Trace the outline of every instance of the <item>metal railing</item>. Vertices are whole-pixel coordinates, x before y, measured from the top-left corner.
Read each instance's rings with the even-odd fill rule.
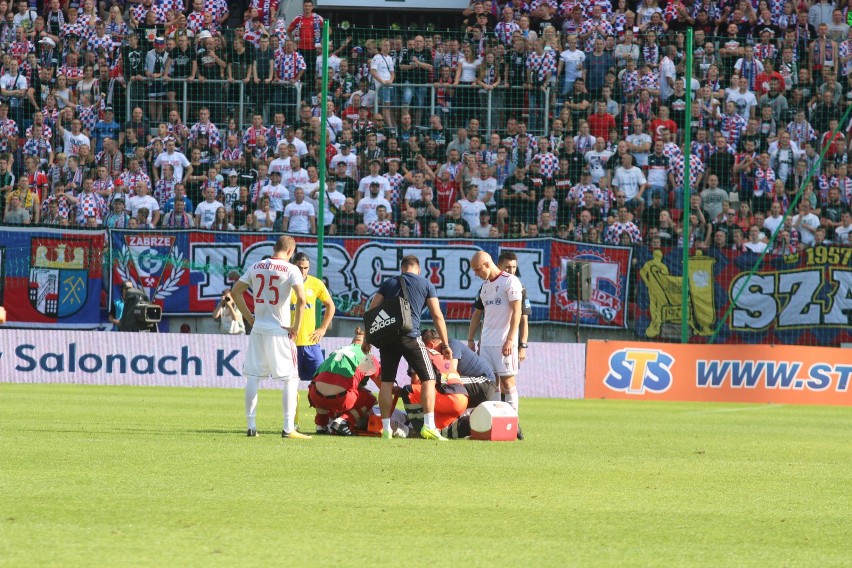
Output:
[[[197,108],[206,107],[211,111],[211,120],[221,128],[226,127],[230,117],[235,120],[241,132],[251,123],[250,112],[261,112],[267,125],[271,122],[271,114],[279,109],[284,111],[290,123],[295,120],[302,102],[303,85],[299,82],[289,86],[282,83],[249,83],[239,80],[218,80],[192,81],[186,79],[172,79],[168,81],[131,81],[125,93],[126,101],[125,120],[130,121],[133,108],[141,107],[154,128],[158,122],[167,122],[169,110],[178,110],[184,122],[191,123]],[[162,96],[152,97],[154,86]]]
[[[551,119],[550,112],[554,107],[553,92],[548,85],[544,90],[500,86],[488,91],[477,85],[462,84],[445,86],[435,83],[395,83],[387,96],[384,92],[388,87],[373,88],[367,96],[371,98],[373,113],[381,113],[387,108],[394,120],[405,110],[417,115],[415,125],[426,126],[430,115],[438,114],[446,125],[453,127],[466,126],[470,118],[478,118],[484,131],[488,132],[502,128],[509,117],[527,120],[530,134],[542,135],[548,132]],[[133,108],[141,107],[154,126],[159,122],[166,122],[170,110],[177,109],[185,123],[190,123],[202,106],[210,109],[212,121],[223,129],[232,117],[241,132],[251,123],[251,112],[261,112],[267,125],[271,120],[271,114],[279,109],[284,111],[289,125],[297,119],[303,100],[304,84],[285,85],[281,83],[260,84],[221,80],[191,81],[184,79],[174,79],[166,82],[145,81],[132,81],[126,91],[125,120],[130,121]],[[152,89],[155,85],[164,96],[151,97]],[[413,96],[407,96],[406,90],[418,92]],[[428,110],[428,115],[423,115],[422,110]]]
[[[452,127],[466,126],[470,118],[480,119],[482,131],[488,132],[501,129],[509,116],[527,120],[528,130],[531,134],[544,135],[549,131],[551,109],[554,105],[551,88],[547,86],[544,90],[528,89],[522,86],[500,86],[488,91],[477,85],[462,84],[446,86],[435,83],[397,83],[371,92],[373,113],[381,113],[386,107],[396,114],[405,110],[415,113],[419,111],[415,98],[405,105],[406,89],[427,91],[425,98],[428,102],[428,115],[438,114],[445,125]],[[426,126],[429,117],[414,117],[416,126]],[[382,89],[392,89],[390,96],[383,95]],[[391,100],[387,103],[383,102],[386,98]]]

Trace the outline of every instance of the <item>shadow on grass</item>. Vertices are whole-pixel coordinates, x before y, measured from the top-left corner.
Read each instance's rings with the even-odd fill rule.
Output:
[[[19,428],[18,431],[23,432],[45,433],[58,434],[123,434],[165,436],[187,434],[215,434],[238,435],[245,436],[245,430],[241,429],[168,429],[164,430],[154,429],[119,427],[109,429],[69,428]],[[279,437],[281,432],[276,432]]]
[[[245,429],[223,428],[179,429],[179,428],[163,430],[127,427],[118,427],[111,429],[92,429],[82,427],[78,428],[18,428],[20,432],[48,433],[53,434],[69,434],[112,435],[119,434],[124,435],[169,436],[188,434],[219,435],[226,435],[238,437],[246,437]],[[350,439],[379,440],[379,436],[363,434],[358,434],[351,436],[318,435],[309,434],[313,437],[321,439],[330,439],[339,440]],[[280,431],[259,431],[259,435],[265,437],[281,437]],[[419,440],[419,437],[409,437],[408,440]],[[395,440],[405,440],[396,437]]]

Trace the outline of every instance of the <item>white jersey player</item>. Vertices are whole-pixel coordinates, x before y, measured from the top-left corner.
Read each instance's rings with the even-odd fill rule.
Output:
[[[296,408],[298,397],[297,350],[293,340],[300,324],[306,303],[303,280],[300,270],[288,262],[297,246],[293,238],[285,236],[279,238],[274,247],[272,257],[254,263],[232,288],[232,295],[245,320],[252,328],[242,374],[246,377],[245,404],[248,429],[247,436],[257,436],[257,429],[255,420],[259,380],[270,378],[284,381],[282,400],[284,421],[282,436],[288,438],[308,438],[295,429]],[[254,300],[255,314],[251,314],[242,295],[247,289],[251,291]],[[290,305],[291,291],[296,295],[296,305],[292,321]]]
[[[517,389],[515,380],[519,366],[517,343],[522,311],[522,285],[517,277],[501,270],[487,252],[479,251],[471,258],[471,268],[479,277],[485,281],[480,291],[480,296],[484,309],[484,319],[480,338],[479,353],[489,364],[500,381],[500,390],[505,396],[507,402],[517,409],[518,404]]]

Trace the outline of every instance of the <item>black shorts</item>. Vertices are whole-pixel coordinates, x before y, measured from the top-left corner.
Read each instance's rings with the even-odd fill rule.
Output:
[[[463,377],[462,381],[467,392],[468,396],[468,408],[472,409],[487,401],[495,399],[496,389],[495,383],[485,377],[479,377],[473,378]]]
[[[402,336],[386,344],[380,348],[381,368],[381,382],[393,383],[395,382],[401,358],[404,358],[410,367],[422,381],[430,380],[434,381],[437,377],[433,365],[426,348],[421,338],[417,337]]]

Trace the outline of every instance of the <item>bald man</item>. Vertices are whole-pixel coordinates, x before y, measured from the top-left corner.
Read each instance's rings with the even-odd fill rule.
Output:
[[[516,381],[519,365],[517,345],[522,312],[522,285],[517,277],[501,270],[487,252],[479,251],[471,258],[471,268],[484,282],[480,292],[480,299],[484,308],[484,315],[479,344],[479,354],[489,365],[500,382],[500,389],[508,403],[517,411],[518,399]]]

